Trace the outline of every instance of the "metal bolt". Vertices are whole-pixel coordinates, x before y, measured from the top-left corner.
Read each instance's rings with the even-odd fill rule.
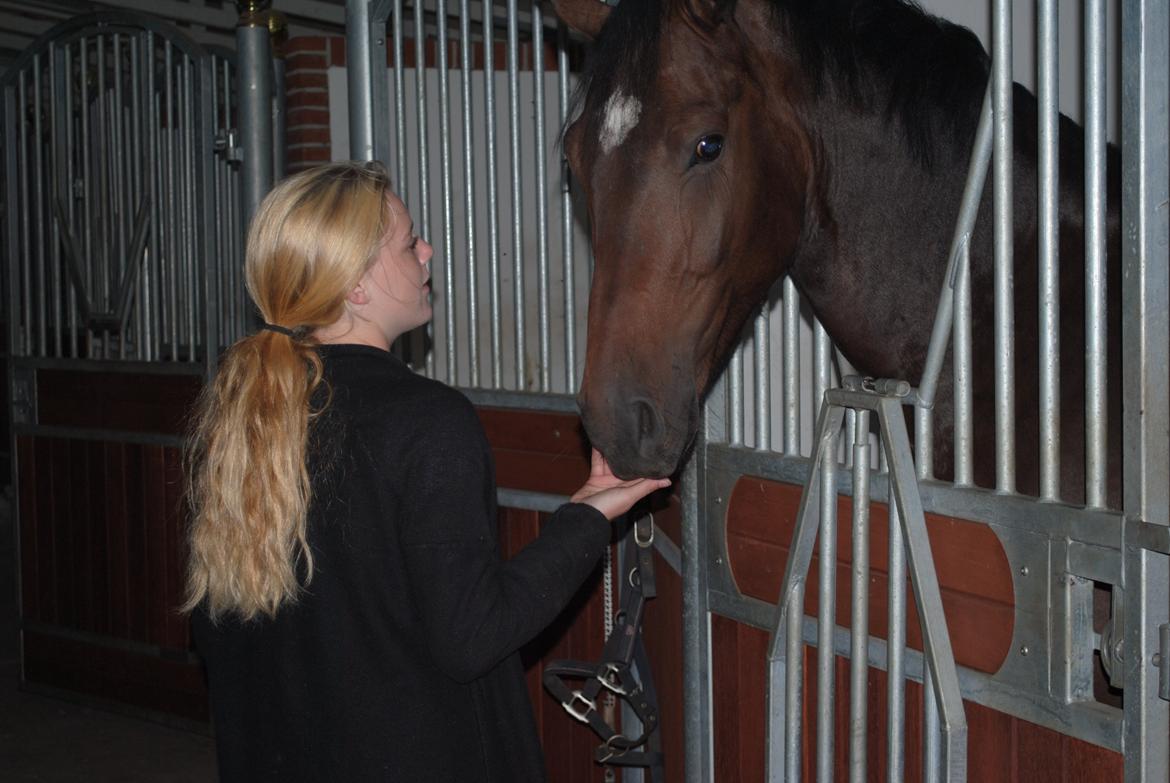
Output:
[[[722,497],[718,495],[715,499],[715,503],[718,505],[722,505]]]
[[[1028,656],[1030,652],[1030,648],[1026,645],[1022,645],[1018,653],[1022,656]]]
[[[1156,667],[1161,667],[1161,657],[1160,653],[1154,653],[1151,659],[1151,664]]]
[[[722,565],[723,561],[722,557],[716,557],[714,562],[718,565]]]
[[[1029,567],[1026,565],[1020,567],[1019,572],[1022,576],[1028,576],[1030,572]]]

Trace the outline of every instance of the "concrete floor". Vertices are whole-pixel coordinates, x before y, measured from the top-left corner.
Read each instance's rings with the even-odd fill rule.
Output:
[[[0,495],[0,781],[7,783],[45,782],[130,783],[208,783],[216,781],[213,740],[209,737],[47,696],[20,690],[12,525],[6,497]]]

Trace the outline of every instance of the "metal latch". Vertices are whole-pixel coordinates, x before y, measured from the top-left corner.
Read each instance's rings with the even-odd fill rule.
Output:
[[[238,143],[238,134],[236,129],[221,129],[217,131],[214,144],[215,151],[227,161],[231,163],[239,163],[243,158],[242,149]]]
[[[1160,640],[1159,649],[1159,697],[1170,702],[1170,624],[1161,624],[1159,631]]]

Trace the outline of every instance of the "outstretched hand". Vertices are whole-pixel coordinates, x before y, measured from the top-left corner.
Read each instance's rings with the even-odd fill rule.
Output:
[[[586,483],[570,497],[572,502],[585,503],[599,510],[611,521],[626,512],[638,501],[647,495],[659,489],[669,486],[671,482],[669,478],[655,479],[640,478],[626,481],[615,476],[605,458],[596,448],[592,450],[590,475]]]

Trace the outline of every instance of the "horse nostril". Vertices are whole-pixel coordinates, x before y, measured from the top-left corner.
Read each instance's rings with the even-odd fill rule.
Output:
[[[632,404],[634,411],[639,443],[653,442],[662,428],[661,418],[655,406],[643,399],[637,399]]]

